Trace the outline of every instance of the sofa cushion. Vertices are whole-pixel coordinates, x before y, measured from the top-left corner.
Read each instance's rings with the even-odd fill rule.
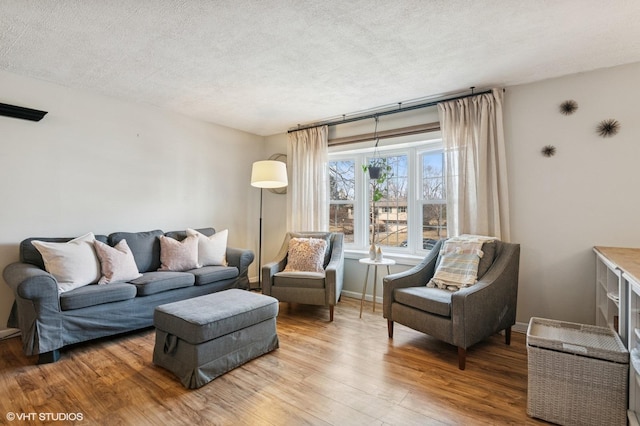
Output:
[[[67,242],[49,242],[33,240],[32,243],[40,253],[44,261],[45,269],[56,278],[59,292],[65,292],[90,284],[95,283],[101,278],[100,269],[100,264],[95,252],[93,244],[95,237],[93,233],[90,232],[82,236],[73,239]]]
[[[226,256],[226,252],[228,236],[228,230],[226,229],[209,236],[204,235],[196,230],[188,228],[186,231],[189,236],[196,236],[198,239],[198,263],[202,266],[227,266]]]
[[[142,277],[130,281],[130,283],[136,286],[138,296],[144,296],[158,293],[174,289],[193,286],[195,281],[194,275],[190,273],[184,272],[156,271],[158,272],[149,272],[143,273]]]
[[[165,236],[173,238],[179,241],[181,241],[188,236],[186,230],[181,230],[179,231],[170,231],[165,233]],[[209,227],[207,228],[197,228],[194,230],[206,236],[213,236],[216,232],[214,228]]]
[[[452,292],[438,288],[420,287],[410,287],[408,288],[402,288],[394,290],[394,298],[397,302],[423,311],[442,316],[450,317],[451,313],[451,308]]]
[[[45,270],[44,262],[40,253],[31,242],[35,240],[47,242],[63,243],[71,240],[75,237],[32,237],[21,241],[19,248],[20,261],[37,266],[42,269]],[[108,237],[104,235],[95,235],[96,240],[106,243],[108,239]]]
[[[165,234],[160,230],[152,230],[154,231],[137,232],[133,233],[129,232],[118,232],[110,234],[108,238],[108,244],[112,247],[125,238],[133,254],[139,272],[143,273],[150,271],[156,271],[160,266],[160,247],[159,236]]]
[[[94,241],[94,246],[96,254],[100,261],[102,276],[97,284],[106,284],[118,281],[127,281],[138,278],[141,276],[138,270],[132,253],[125,239],[123,239],[113,247],[99,241]]]
[[[283,287],[310,288],[324,288],[325,284],[325,274],[316,272],[283,272],[285,271],[274,274],[274,286]]]
[[[223,280],[236,278],[239,274],[238,268],[226,266],[206,266],[201,268],[185,271],[194,275],[195,279],[195,284],[196,286],[209,284],[215,282]]]
[[[185,271],[201,267],[198,261],[198,237],[194,236],[190,236],[181,241],[163,235],[159,237],[160,241],[160,250],[161,264],[160,271]]]
[[[126,283],[112,283],[108,285],[88,285],[60,294],[60,306],[63,311],[76,309],[113,302],[121,301],[131,299],[136,296],[136,286]]]

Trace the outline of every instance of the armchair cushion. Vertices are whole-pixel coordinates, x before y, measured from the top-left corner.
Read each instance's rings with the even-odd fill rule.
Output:
[[[274,275],[274,285],[282,287],[316,288],[320,288],[321,289],[325,287],[325,273],[309,272],[281,272]]]
[[[394,295],[397,302],[422,311],[446,317],[451,317],[452,292],[436,288],[420,287],[396,288]]]
[[[287,264],[283,272],[294,272],[298,271],[305,272],[313,272],[322,273],[324,270],[324,260],[328,242],[324,239],[312,238],[292,238],[289,242]]]

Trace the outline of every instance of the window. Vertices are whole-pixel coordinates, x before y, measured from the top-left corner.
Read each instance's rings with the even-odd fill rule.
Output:
[[[444,171],[444,156],[442,151],[433,152],[424,152],[420,154],[421,172],[421,194],[419,202],[422,204],[422,243],[423,249],[428,249],[432,248],[436,241],[447,236],[446,231],[446,205]]]
[[[372,209],[372,182],[363,171],[363,166],[372,162],[373,154],[371,148],[353,150],[346,152],[329,152],[330,231],[345,233],[345,247],[356,250],[367,250],[375,231],[376,241],[386,252],[417,253],[429,250],[438,239],[446,237],[446,198],[444,176],[444,160],[441,141],[429,141],[387,148],[376,155],[390,167],[390,176],[381,187],[384,196],[375,202],[375,210]]]
[[[345,244],[354,244],[354,207],[356,196],[355,160],[345,159],[346,160],[329,161],[329,196],[330,200],[329,213],[330,230],[333,232],[341,232],[345,235],[344,240]]]

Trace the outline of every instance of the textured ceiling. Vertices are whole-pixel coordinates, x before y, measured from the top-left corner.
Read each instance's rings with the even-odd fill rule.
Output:
[[[0,69],[13,73],[169,110],[260,135],[281,133],[293,126],[396,103],[462,91],[471,86],[486,88],[519,84],[584,71],[640,61],[640,1],[634,0],[349,0],[231,0],[227,1],[183,0],[1,0],[0,5]]]

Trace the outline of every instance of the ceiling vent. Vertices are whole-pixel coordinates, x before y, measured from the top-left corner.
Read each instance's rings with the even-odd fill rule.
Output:
[[[4,116],[28,120],[33,121],[40,121],[47,113],[47,111],[43,111],[22,107],[1,103],[0,104],[0,116]]]

